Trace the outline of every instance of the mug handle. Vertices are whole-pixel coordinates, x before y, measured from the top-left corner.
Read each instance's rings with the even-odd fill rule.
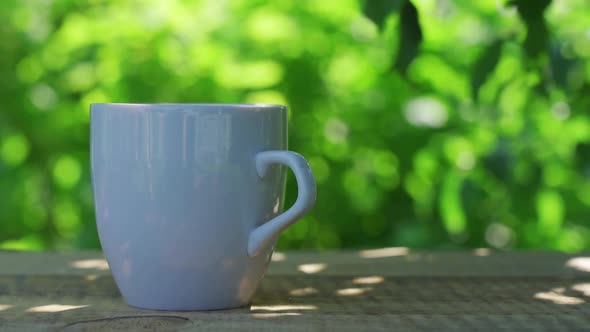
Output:
[[[278,150],[260,152],[256,154],[256,167],[258,175],[263,178],[267,171],[269,165],[274,164],[280,164],[288,166],[294,173],[298,187],[298,196],[293,206],[286,211],[267,222],[259,226],[250,233],[247,250],[250,257],[254,257],[265,247],[271,244],[279,234],[306,214],[314,205],[316,198],[317,192],[315,180],[311,169],[308,163],[301,154],[290,151]]]

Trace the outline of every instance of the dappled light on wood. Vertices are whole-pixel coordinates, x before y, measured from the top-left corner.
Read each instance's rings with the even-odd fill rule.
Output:
[[[570,259],[566,262],[566,266],[578,270],[588,272],[590,272],[590,257],[577,257]]]
[[[372,288],[368,287],[364,287],[366,288],[352,288],[338,289],[336,293],[341,296],[355,296],[364,294],[372,290]]]
[[[495,251],[488,257],[476,257],[472,250],[413,251],[407,256],[371,259],[361,258],[358,250],[326,253],[300,252],[286,252],[288,259],[271,267],[248,305],[224,311],[162,311],[140,310],[126,304],[108,271],[74,269],[69,265],[74,261],[103,257],[98,253],[40,253],[0,252],[0,266],[8,267],[0,273],[0,330],[29,331],[174,331],[178,330],[229,331],[233,330],[278,331],[320,330],[325,331],[415,331],[420,330],[439,331],[555,331],[559,330],[586,331],[590,325],[590,273],[566,267],[568,260],[590,255],[527,251],[517,252]],[[303,263],[326,263],[326,269],[316,274],[306,274],[297,269]],[[178,288],[177,296],[189,295],[190,289]],[[148,290],[152,296],[159,296],[158,289],[154,287]],[[260,261],[265,264],[269,256],[261,256]],[[96,281],[88,281],[88,276],[95,276]]]
[[[299,265],[298,270],[304,273],[309,274],[314,274],[324,270],[327,266],[327,264],[321,263],[311,263],[309,264],[303,264]]]
[[[301,313],[293,312],[287,312],[283,313],[256,313],[252,314],[252,317],[255,318],[265,319],[272,318],[288,316],[299,316],[303,315]]]
[[[581,293],[585,296],[589,296],[590,298],[590,283],[579,283],[581,284],[576,284],[571,287],[572,289],[573,290]]]
[[[556,304],[565,305],[576,305],[581,304],[586,302],[582,299],[577,297],[570,296],[563,294],[565,290],[562,286],[559,288],[555,288],[548,292],[539,292],[533,295],[535,299],[550,301]]]
[[[380,276],[370,276],[366,277],[360,277],[353,279],[353,283],[358,284],[375,284],[382,283],[384,280],[384,278]]]
[[[249,309],[252,311],[268,311],[273,312],[277,311],[300,310],[317,310],[318,308],[317,306],[313,305],[254,305]]]
[[[286,254],[285,254],[281,252],[273,252],[271,260],[274,262],[278,262],[285,261],[287,258]]]
[[[491,255],[492,251],[491,249],[487,248],[477,248],[473,250],[473,255],[483,257]]]
[[[78,260],[71,263],[71,266],[75,268],[82,269],[87,269],[108,270],[109,268],[108,263],[103,259],[86,259],[84,260]]]
[[[359,255],[364,258],[381,258],[388,257],[403,256],[409,254],[409,249],[406,247],[390,247],[388,248],[375,249],[367,250],[363,250],[359,252]]]
[[[318,292],[319,291],[315,288],[311,287],[305,287],[307,288],[302,288],[294,289],[289,292],[290,295],[297,296],[304,296],[308,295],[317,294]]]
[[[93,281],[97,279],[98,277],[98,276],[94,274],[90,274],[85,276],[84,275],[84,279],[88,281]]]
[[[26,310],[26,312],[43,313],[59,312],[88,307],[88,305],[72,305],[52,304],[48,304],[50,305],[46,305],[31,307]]]

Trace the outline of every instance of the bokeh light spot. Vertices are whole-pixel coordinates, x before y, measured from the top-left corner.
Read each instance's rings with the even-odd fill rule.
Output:
[[[100,103],[109,102],[110,100],[108,96],[106,95],[102,89],[97,88],[92,90],[85,94],[84,95],[81,100],[82,109],[86,112],[90,112],[90,104],[95,103]],[[83,118],[89,120],[89,117],[85,117]]]
[[[413,99],[404,106],[404,114],[409,123],[417,127],[439,128],[444,126],[446,124],[448,117],[448,113],[446,107],[437,99],[430,97],[419,97],[414,99]]]
[[[503,224],[497,223],[491,223],[487,228],[485,234],[485,238],[487,243],[496,248],[504,248],[508,247],[513,240],[514,236],[512,229],[507,226]]]
[[[562,230],[559,235],[557,243],[557,249],[567,252],[578,252],[582,250],[587,247],[589,241],[588,240],[590,237],[590,232],[587,228],[579,226],[577,227],[571,226]]]
[[[294,43],[293,38],[297,36],[298,32],[298,28],[295,22],[288,16],[281,13],[263,9],[256,12],[249,17],[246,23],[246,30],[250,37],[255,40],[261,42],[289,42]]]
[[[565,208],[563,200],[561,196],[558,192],[550,190],[545,190],[538,193],[536,199],[536,205],[539,224],[544,231],[548,234],[557,233],[562,225],[565,212]]]
[[[245,101],[248,103],[254,103],[252,104],[261,103],[271,104],[284,105],[288,105],[287,101],[284,95],[280,92],[276,90],[263,90],[259,91],[253,92],[247,95]]]
[[[349,134],[349,130],[348,126],[345,122],[341,120],[336,118],[332,118],[326,122],[324,129],[324,135],[328,141],[332,143],[339,144],[345,142]]]
[[[18,78],[24,83],[30,83],[38,80],[41,76],[43,72],[43,68],[40,62],[36,58],[32,57],[27,57],[29,58],[25,58],[19,62],[16,69]]]
[[[93,87],[95,83],[96,79],[95,66],[89,63],[80,63],[75,66],[67,72],[65,77],[67,86],[70,91],[78,92],[87,90]]]
[[[23,163],[27,157],[29,152],[29,143],[26,137],[20,134],[16,134],[7,137],[2,140],[0,147],[0,155],[3,161],[6,165],[13,166],[17,166]]]
[[[326,73],[326,78],[331,84],[335,90],[339,90],[343,88],[352,89],[356,89],[370,86],[371,83],[374,78],[374,73],[376,69],[363,59],[363,55],[353,52],[349,52],[347,53],[343,53],[333,59]]]
[[[472,170],[475,165],[475,157],[471,151],[461,151],[458,155],[457,157],[456,164],[460,169],[465,170]]]
[[[367,42],[373,40],[377,38],[378,34],[377,26],[370,21],[370,20],[365,17],[360,17],[350,23],[350,31],[353,38],[359,41],[363,42]]]
[[[81,167],[79,161],[73,157],[68,155],[64,155],[59,157],[55,164],[53,168],[53,174],[54,180],[58,186],[62,188],[67,189],[71,188],[77,184],[80,178],[81,174]]]
[[[71,238],[75,236],[79,228],[81,222],[79,212],[77,207],[72,202],[68,200],[56,202],[54,209],[55,221],[55,225],[58,232],[62,237],[67,238]]]
[[[569,105],[565,102],[557,102],[552,106],[551,111],[554,117],[559,120],[565,120],[569,118],[571,113]]]
[[[263,60],[259,61],[242,63],[229,62],[219,64],[215,73],[215,81],[222,86],[229,88],[266,88],[277,84],[283,79],[283,68],[279,63],[269,60]]]
[[[39,110],[46,111],[52,108],[56,104],[57,100],[57,96],[53,88],[45,84],[38,84],[33,86],[30,93],[30,99],[32,104]]]

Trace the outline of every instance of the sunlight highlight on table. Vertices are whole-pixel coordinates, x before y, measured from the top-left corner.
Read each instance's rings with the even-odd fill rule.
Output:
[[[409,254],[409,249],[406,247],[390,247],[386,248],[366,250],[359,251],[359,255],[364,258],[381,258],[388,257],[403,256]]]
[[[45,313],[54,312],[59,312],[88,307],[88,305],[72,305],[52,304],[48,304],[50,305],[46,305],[31,307],[26,310],[26,312],[42,313],[47,312]]]
[[[103,259],[86,259],[82,260],[78,260],[71,263],[71,266],[80,269],[87,269],[108,270],[109,268],[108,263]]]
[[[314,274],[324,270],[327,266],[327,264],[321,263],[311,263],[309,264],[302,264],[298,266],[298,270],[304,273],[309,274]]]

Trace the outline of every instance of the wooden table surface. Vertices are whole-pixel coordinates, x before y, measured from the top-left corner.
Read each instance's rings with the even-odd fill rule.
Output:
[[[0,251],[0,331],[197,331],[222,330],[289,331],[293,330],[344,331],[571,331],[590,330],[590,254],[569,255],[549,252],[494,252],[484,249],[461,252],[421,252],[400,248],[385,248],[376,250],[320,253],[300,252],[275,253],[268,273],[250,306],[233,310],[204,312],[166,312],[134,309],[124,303],[110,275],[107,264],[99,253],[87,252],[65,253],[36,253]]]

